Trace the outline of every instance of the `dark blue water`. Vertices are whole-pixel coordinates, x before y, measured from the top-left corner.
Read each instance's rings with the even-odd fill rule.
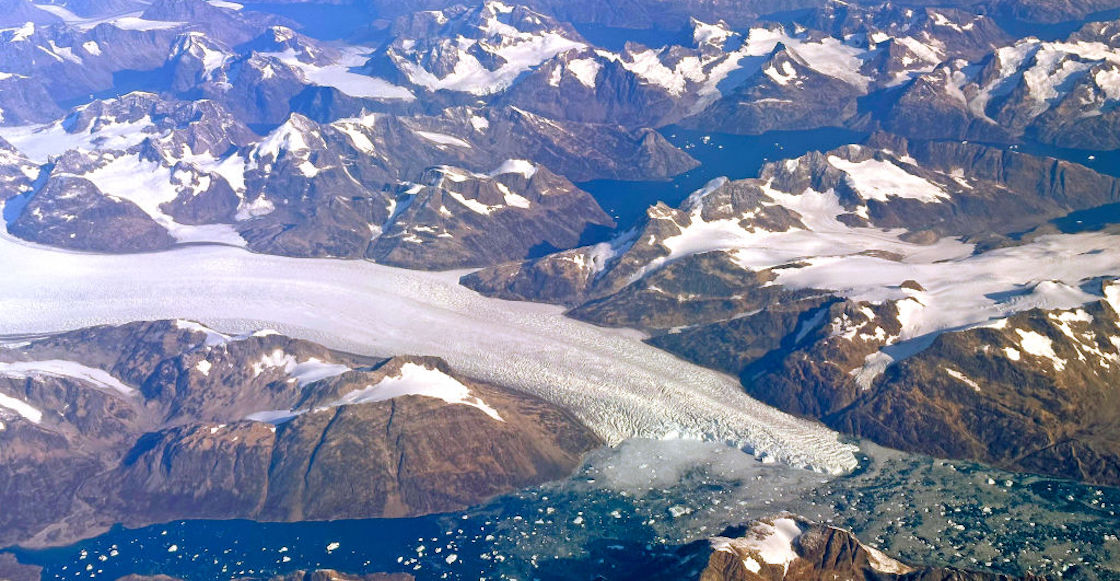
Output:
[[[302,34],[321,40],[362,39],[383,29],[385,23],[377,23],[377,16],[371,8],[360,3],[354,3],[338,5],[293,3],[239,2],[248,10],[269,13],[289,19],[298,25],[297,29]]]
[[[702,187],[712,179],[723,176],[733,179],[755,177],[764,163],[801,156],[810,151],[826,151],[843,145],[862,141],[866,134],[839,128],[823,128],[809,131],[773,132],[755,136],[711,133],[670,126],[660,131],[672,143],[701,162],[700,166],[669,181],[657,182],[642,182],[607,180],[596,180],[577,184],[593,195],[603,209],[616,219],[619,231],[626,231],[644,216],[647,208],[660,201],[674,207],[680,204],[692,192]],[[585,243],[603,241],[587,239]]]
[[[1120,224],[1120,203],[1116,203],[1089,209],[1073,212],[1052,222],[1061,232],[1069,234],[1097,231],[1114,224]]]
[[[118,527],[98,537],[66,547],[34,551],[17,551],[19,560],[45,565],[43,580],[75,578],[115,579],[128,574],[169,574],[191,580],[207,580],[289,572],[302,568],[334,568],[351,572],[395,572],[409,570],[397,558],[414,553],[418,540],[442,537],[437,517],[418,519],[396,519],[298,523],[259,523],[248,521],[182,521],[130,530]]]
[[[1083,165],[1103,174],[1120,178],[1120,150],[1108,151],[1096,151],[1062,148],[1036,143],[1026,143],[1021,145],[1011,146],[1011,149],[1035,155],[1054,157]],[[1097,231],[1114,224],[1120,224],[1120,202],[1073,212],[1052,222],[1061,232],[1069,234]]]
[[[312,568],[332,568],[349,572],[409,572],[421,579],[555,579],[660,580],[695,579],[706,558],[704,549],[690,543],[721,533],[727,527],[788,510],[848,528],[894,556],[935,564],[985,568],[1009,574],[1031,572],[1078,579],[1119,578],[1120,566],[1112,557],[1120,524],[1120,489],[1008,473],[969,463],[950,462],[863,447],[869,454],[859,471],[838,479],[776,465],[764,465],[727,447],[681,442],[634,442],[594,453],[587,466],[567,481],[526,490],[461,513],[413,519],[339,521],[330,523],[257,523],[246,521],[183,521],[131,530],[120,528],[71,546],[37,551],[15,549],[19,561],[44,567],[43,579],[115,579],[123,575],[161,573],[191,581],[211,581],[250,575],[264,576]]]
[[[998,25],[1008,33],[1017,38],[1033,36],[1045,41],[1055,41],[1064,39],[1088,22],[1093,22],[1113,20],[1120,18],[1120,9],[1113,9],[1090,14],[1084,20],[1055,23],[1043,23],[1023,21],[1003,16],[997,16],[993,18]]]
[[[113,73],[113,85],[106,89],[84,96],[71,99],[58,101],[59,105],[66,109],[80,106],[95,100],[104,100],[113,99],[137,91],[160,93],[167,91],[171,83],[171,67],[166,66],[151,70],[121,70]]]
[[[673,31],[658,29],[633,29],[614,27],[595,24],[575,24],[577,31],[589,42],[597,47],[612,51],[622,51],[627,42],[635,42],[651,48],[658,48],[671,45],[677,45],[690,46],[692,39],[692,33],[690,29],[684,29]]]
[[[1062,148],[1043,144],[1029,142],[1019,145],[1011,146],[1010,149],[1034,155],[1052,157],[1083,165],[1103,174],[1120,177],[1120,150],[1106,151],[1098,151],[1066,148]]]

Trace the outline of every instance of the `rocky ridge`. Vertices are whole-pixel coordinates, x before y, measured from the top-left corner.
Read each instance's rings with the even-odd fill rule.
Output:
[[[795,581],[817,579],[864,579],[901,580],[906,579],[976,581],[1011,581],[1016,578],[1000,574],[951,568],[904,564],[861,542],[849,531],[811,522],[793,515],[783,515],[757,521],[746,526],[742,536],[713,538],[711,542],[712,551],[708,566],[700,576],[700,581]],[[1041,579],[1028,575],[1021,579]]]
[[[534,398],[460,377],[439,360],[415,356],[378,360],[332,352],[317,345],[269,333],[232,337],[184,320],[85,329],[4,346],[0,353],[0,473],[5,507],[2,542],[39,546],[71,542],[119,521],[135,526],[181,518],[250,518],[281,521],[415,516],[465,507],[502,492],[565,476],[599,440],[569,415]]]
[[[1016,255],[1053,232],[1039,221],[1111,202],[1120,193],[1115,180],[1074,165],[972,144],[913,142],[878,134],[867,143],[765,166],[757,180],[716,181],[694,194],[679,208],[653,207],[644,225],[612,242],[485,269],[463,277],[462,283],[483,293],[507,299],[552,302],[570,307],[568,315],[602,325],[637,328],[649,333],[648,342],[697,363],[740,376],[746,391],[768,403],[796,414],[820,418],[834,428],[900,448],[1101,483],[1114,483],[1111,427],[1088,419],[1087,401],[1098,401],[1110,378],[1112,347],[1094,338],[1085,348],[1079,335],[1049,331],[1045,339],[1063,345],[1061,359],[1086,363],[1065,367],[1055,376],[1043,364],[1037,393],[998,389],[949,392],[936,387],[940,382],[964,390],[970,384],[946,374],[940,380],[920,363],[928,356],[979,385],[1035,371],[1032,358],[963,371],[967,356],[937,356],[942,347],[979,333],[982,345],[995,340],[976,327],[990,321],[977,313],[996,304],[990,319],[1009,325],[1034,307],[1064,318],[1056,304],[1087,305],[1101,325],[1116,318],[1104,301],[1109,291],[1089,271],[1061,281],[1023,282],[964,304],[955,269],[987,256]],[[836,262],[850,260],[864,273],[882,272],[869,287],[853,285],[849,269]],[[1054,397],[1069,415],[1045,413]],[[949,279],[921,278],[943,268]],[[938,321],[968,313],[956,323]],[[1023,277],[1034,271],[1024,263]],[[1108,337],[1104,328],[1092,336]]]

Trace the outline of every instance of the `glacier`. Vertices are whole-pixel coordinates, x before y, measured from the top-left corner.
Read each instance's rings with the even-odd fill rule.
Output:
[[[840,441],[838,434],[813,421],[788,415],[747,396],[734,378],[686,362],[642,342],[637,332],[601,328],[564,317],[560,307],[485,298],[457,284],[461,272],[431,273],[394,268],[363,261],[293,258],[255,254],[240,248],[218,245],[186,246],[160,253],[121,255],[88,254],[49,249],[1,234],[0,239],[0,336],[60,331],[91,325],[157,319],[191,319],[234,334],[268,328],[350,352],[382,356],[409,354],[438,356],[467,376],[525,391],[569,410],[612,446],[631,438],[707,440],[738,447],[760,458],[832,474],[844,473],[857,467],[856,446]]]

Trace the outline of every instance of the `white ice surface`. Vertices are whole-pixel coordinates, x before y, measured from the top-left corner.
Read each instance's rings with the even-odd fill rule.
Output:
[[[107,23],[124,30],[145,31],[174,28],[185,26],[185,22],[156,21],[143,19],[140,11],[126,12],[90,18],[79,16],[63,6],[50,4],[34,4],[36,8],[43,10],[61,18],[67,25],[80,31],[87,31],[100,24]]]
[[[834,193],[808,190],[802,195],[786,194],[765,186],[765,193],[780,205],[797,212],[807,229],[795,228],[776,233],[759,228],[753,232],[739,226],[740,217],[704,222],[698,205],[691,213],[692,223],[679,234],[660,241],[671,253],[652,262],[634,278],[685,256],[712,251],[726,251],[742,267],[754,270],[778,267],[776,283],[795,289],[828,289],[853,300],[874,302],[911,300],[900,303],[903,310],[900,344],[891,348],[895,360],[913,353],[904,342],[948,330],[965,328],[1033,308],[1070,309],[1101,298],[1081,289],[1079,284],[1095,277],[1120,276],[1120,252],[1115,252],[1118,237],[1101,233],[1043,236],[1030,243],[973,255],[974,246],[946,237],[931,245],[912,244],[899,239],[905,231],[847,226],[836,218],[845,212]],[[918,282],[925,290],[918,298],[899,286],[908,279]],[[900,255],[901,260],[893,260],[880,254]]]
[[[497,168],[488,175],[491,177],[502,175],[516,173],[520,174],[527,179],[531,179],[535,174],[537,170],[537,166],[530,161],[517,159],[510,159],[505,161]]]
[[[446,145],[464,148],[471,148],[471,144],[459,138],[449,135],[441,133],[417,130],[413,130],[415,134],[427,140],[440,145]]]
[[[845,172],[849,183],[863,198],[886,201],[893,197],[915,199],[927,203],[934,203],[949,199],[950,195],[938,186],[916,175],[910,173],[892,162],[871,159],[858,162],[852,162],[831,154],[827,159],[831,165]]]
[[[797,558],[797,554],[793,547],[793,542],[802,532],[797,522],[789,518],[779,518],[774,521],[773,525],[761,523],[759,526],[769,530],[754,546],[765,563],[783,566],[787,568],[792,561]]]
[[[103,370],[89,367],[78,362],[66,360],[45,360],[43,361],[23,361],[7,363],[0,362],[0,377],[22,378],[38,376],[61,377],[77,379],[93,385],[100,388],[113,390],[126,396],[136,395],[136,390],[126,385],[119,380]]]
[[[182,22],[149,20],[134,16],[125,16],[109,21],[113,26],[124,30],[141,31],[161,30],[182,27],[188,23]]]
[[[385,401],[404,396],[420,396],[439,399],[449,404],[466,405],[480,410],[496,421],[505,421],[496,410],[481,399],[471,393],[469,387],[452,377],[436,369],[413,363],[405,363],[396,375],[386,376],[376,383],[348,393],[336,400],[314,409],[316,412],[347,405],[355,405]],[[270,410],[249,414],[245,419],[275,423],[282,423],[292,418],[313,411],[306,409],[299,410]],[[301,385],[306,384],[301,379]]]
[[[355,72],[354,68],[362,66],[367,59],[368,48],[360,47],[347,47],[338,62],[322,65],[311,64],[300,61],[294,50],[290,49],[280,53],[262,53],[262,56],[272,56],[300,71],[307,82],[321,86],[332,87],[351,97],[390,100],[413,101],[415,97],[412,92],[405,88],[397,86],[386,80]]]
[[[553,57],[566,51],[585,48],[584,44],[550,32],[537,35],[519,32],[514,29],[500,31],[503,37],[499,46],[491,46],[491,50],[501,58],[501,65],[492,71],[466,50],[476,41],[460,37],[455,41],[458,45],[458,59],[452,72],[443,77],[439,77],[421,66],[401,58],[397,64],[413,84],[424,87],[432,91],[448,90],[479,95],[493,94],[509,87],[519,75]]]
[[[280,349],[276,349],[271,353],[264,356],[260,361],[253,364],[254,376],[258,376],[267,369],[280,369],[287,374],[302,387],[314,382],[340,375],[352,370],[345,365],[326,362],[313,357],[301,362],[294,356]]]
[[[243,9],[245,7],[243,5],[238,3],[225,0],[207,0],[210,5],[221,8],[238,11]]]
[[[67,133],[62,126],[62,120],[43,125],[16,126],[0,128],[0,136],[10,143],[31,160],[38,163],[46,163],[50,156],[59,155],[70,149],[115,149],[124,150],[140,143],[145,139],[153,135],[144,131],[153,126],[151,118],[145,117],[134,123],[111,123],[98,126],[97,131],[90,131],[75,133]]]
[[[901,335],[903,341],[937,332],[969,327],[1033,308],[1052,309],[1069,309],[1100,298],[1078,288],[1079,283],[1096,277],[1120,275],[1120,253],[1115,252],[1118,237],[1099,233],[1046,236],[1028,244],[945,260],[915,260],[911,257],[901,262],[866,255],[824,256],[808,259],[805,268],[781,270],[777,282],[793,288],[829,288],[854,300],[880,301],[906,298],[906,292],[897,286],[908,279],[916,281],[926,290],[921,297],[924,308],[910,314]],[[1020,295],[1002,298],[1015,293]]]
[[[0,408],[8,409],[20,415],[29,421],[37,424],[41,422],[43,413],[29,404],[11,396],[0,393]]]
[[[82,176],[96,185],[102,193],[131,201],[165,229],[180,243],[211,242],[241,246],[246,244],[231,224],[189,225],[178,223],[161,209],[161,205],[174,201],[180,193],[172,182],[171,169],[157,162],[142,159],[137,153],[119,157],[99,168]]]
[[[398,374],[385,377],[379,382],[364,389],[350,392],[331,405],[348,405],[383,401],[407,395],[416,395],[440,399],[448,403],[472,406],[482,411],[495,420],[504,421],[496,410],[471,393],[468,387],[454,378],[436,369],[413,363],[403,364]]]
[[[168,252],[120,256],[68,253],[27,244],[4,234],[0,239],[0,271],[5,273],[0,294],[0,334],[57,331],[95,324],[166,318],[194,319],[232,333],[267,327],[351,352],[381,355],[410,354],[439,356],[468,376],[524,390],[569,409],[611,444],[633,437],[685,437],[706,439],[748,448],[759,456],[835,473],[855,468],[854,446],[839,443],[837,434],[816,423],[786,415],[747,396],[734,378],[690,364],[640,341],[633,332],[611,331],[565,318],[560,307],[487,299],[457,284],[458,273],[429,273],[404,270],[358,261],[300,259],[252,254],[241,249],[213,246],[181,248]]]
[[[723,537],[712,538],[712,548],[716,551],[725,551],[740,555],[748,550],[766,564],[779,566],[788,571],[789,565],[799,557],[794,547],[794,542],[803,532],[796,521],[791,518],[777,518],[772,523],[764,522],[757,522],[744,537],[731,539]],[[744,556],[743,563],[750,571],[757,573],[761,572],[761,563],[752,556]]]

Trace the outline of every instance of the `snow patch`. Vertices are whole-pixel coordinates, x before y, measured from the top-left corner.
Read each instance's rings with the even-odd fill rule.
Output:
[[[761,569],[762,563],[781,567],[787,571],[789,566],[798,556],[793,543],[803,532],[796,520],[789,518],[777,518],[771,522],[761,521],[754,524],[744,537],[731,539],[723,537],[712,538],[712,549],[718,551],[724,551],[739,555],[746,553],[743,557],[744,566],[757,574]]]
[[[281,423],[311,411],[320,411],[337,407],[379,402],[405,396],[421,396],[439,399],[449,404],[467,405],[480,410],[496,421],[504,421],[496,410],[471,393],[469,388],[454,378],[436,369],[413,363],[405,363],[395,375],[386,376],[376,383],[348,393],[342,397],[312,410],[270,410],[251,414],[245,419],[275,423]]]
[[[108,21],[111,25],[122,30],[139,31],[147,31],[173,29],[186,26],[187,22],[161,21],[157,21],[149,20],[134,16],[127,16]]]
[[[262,53],[261,56],[276,58],[301,73],[306,81],[319,86],[332,87],[351,97],[376,99],[390,101],[415,101],[415,95],[406,88],[395,85],[388,81],[356,72],[353,70],[364,65],[371,49],[363,47],[348,47],[342,51],[342,55],[337,62],[321,65],[302,62],[292,47],[280,53]]]
[[[567,65],[567,69],[585,86],[589,88],[595,88],[598,75],[602,67],[602,63],[590,58],[572,60]]]
[[[966,384],[978,393],[981,392],[981,388],[978,383],[967,376],[963,373],[951,368],[944,368],[945,372],[951,377]]]
[[[451,404],[462,404],[477,408],[493,419],[499,421],[504,421],[496,410],[471,393],[468,387],[454,378],[436,369],[413,363],[405,363],[396,375],[388,376],[377,383],[363,389],[351,392],[328,406],[348,405],[384,401],[402,396],[415,395],[436,398]]]
[[[261,360],[252,364],[253,376],[258,377],[265,371],[269,369],[277,369],[288,375],[302,387],[317,381],[338,376],[351,370],[347,365],[329,363],[313,357],[301,362],[294,356],[285,352],[281,349],[276,349],[272,352],[262,356]]]
[[[872,199],[880,201],[887,201],[892,197],[915,199],[925,203],[936,203],[951,197],[942,188],[920,177],[910,173],[892,162],[871,159],[860,162],[852,162],[831,154],[827,159],[831,165],[846,173],[849,184],[865,199]]]
[[[424,139],[440,145],[445,145],[463,148],[472,148],[471,144],[464,140],[453,136],[441,133],[435,132],[417,130],[413,130],[414,133]]]
[[[119,380],[103,370],[90,367],[74,361],[62,360],[45,360],[43,361],[25,361],[6,363],[0,362],[0,376],[24,379],[30,377],[50,377],[75,379],[92,385],[98,388],[112,390],[129,397],[136,395],[137,390],[124,384]]]
[[[0,408],[6,408],[16,413],[35,424],[39,424],[42,419],[43,413],[39,410],[27,403],[16,398],[0,393]]]
[[[200,373],[205,376],[209,376],[210,371],[212,367],[212,363],[206,360],[201,360],[195,365],[195,369]]]
[[[508,88],[519,75],[564,52],[585,48],[584,44],[550,32],[537,35],[520,32],[511,28],[491,31],[504,37],[500,45],[486,47],[495,53],[501,65],[492,70],[483,65],[468,49],[477,41],[460,37],[455,40],[457,46],[456,65],[450,73],[439,78],[419,64],[409,61],[394,53],[389,54],[412,83],[434,92],[444,90],[463,92],[479,96],[493,94]]]
[[[500,175],[516,173],[522,175],[525,179],[530,179],[537,173],[537,166],[531,162],[526,160],[519,160],[511,159],[505,161],[489,174],[490,177],[495,177]]]
[[[1016,333],[1020,336],[1020,345],[1023,351],[1037,357],[1049,359],[1052,361],[1055,371],[1062,371],[1065,367],[1067,361],[1058,357],[1053,349],[1053,343],[1051,339],[1034,331],[1029,331],[1021,329],[1015,329]]]

